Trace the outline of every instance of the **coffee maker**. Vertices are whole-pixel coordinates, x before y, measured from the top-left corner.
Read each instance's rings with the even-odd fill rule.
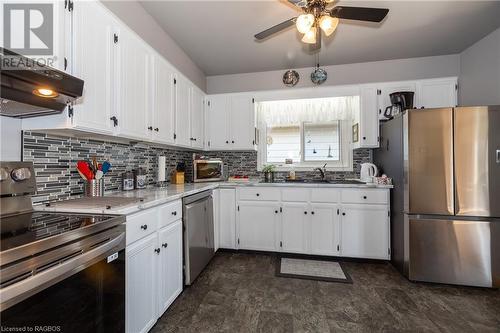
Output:
[[[412,109],[413,107],[414,92],[406,91],[402,92],[396,92],[389,94],[392,105],[387,107],[384,112],[384,116],[388,119],[390,119],[403,111],[408,109]]]

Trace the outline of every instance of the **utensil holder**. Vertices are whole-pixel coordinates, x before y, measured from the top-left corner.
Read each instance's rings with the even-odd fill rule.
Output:
[[[85,186],[85,196],[90,197],[100,197],[104,196],[104,178],[102,178],[98,180],[94,179],[86,181]]]

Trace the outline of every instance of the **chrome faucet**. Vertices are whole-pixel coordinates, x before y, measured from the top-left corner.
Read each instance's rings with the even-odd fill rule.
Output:
[[[326,179],[326,167],[327,163],[326,162],[322,168],[319,167],[313,170],[317,171],[316,170],[320,172],[322,182],[323,181],[327,180]]]

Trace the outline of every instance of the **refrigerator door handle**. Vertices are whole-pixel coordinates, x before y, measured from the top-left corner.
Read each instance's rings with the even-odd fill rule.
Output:
[[[500,149],[497,149],[496,152],[496,163],[499,164],[500,164]]]

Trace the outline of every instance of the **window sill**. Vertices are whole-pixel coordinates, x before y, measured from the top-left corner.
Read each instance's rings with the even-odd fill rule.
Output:
[[[323,163],[302,165],[298,164],[286,165],[276,165],[275,172],[287,172],[291,171],[304,172],[311,172],[318,168],[323,168],[325,162],[321,162]],[[353,166],[347,167],[338,166],[334,166],[328,167],[327,165],[326,170],[328,172],[350,172],[354,171]],[[259,166],[257,170],[262,173],[263,166]]]

